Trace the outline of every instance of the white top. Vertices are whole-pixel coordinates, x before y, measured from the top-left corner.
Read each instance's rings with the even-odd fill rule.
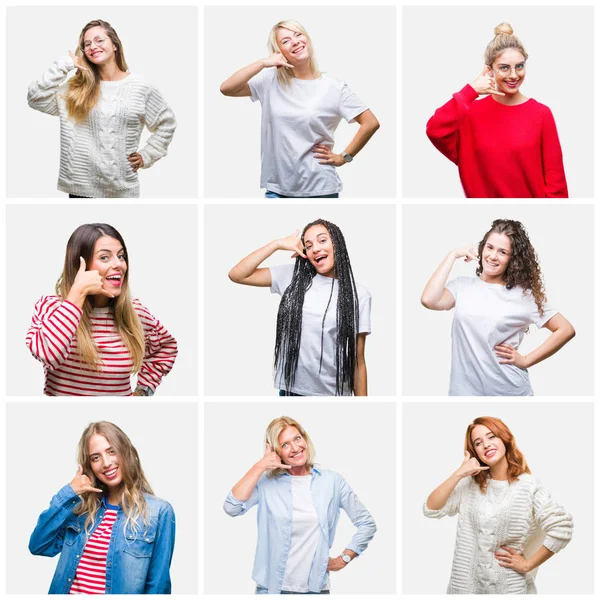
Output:
[[[100,86],[100,98],[83,122],[77,124],[69,118],[64,96],[67,91],[67,76],[75,68],[71,57],[64,57],[57,60],[38,80],[31,83],[28,92],[28,103],[32,108],[60,118],[60,136],[61,150],[58,189],[66,193],[86,197],[139,197],[138,174],[133,172],[127,158],[132,152],[137,152],[143,157],[144,168],[148,168],[165,155],[177,126],[173,113],[160,94],[154,87],[139,76],[131,74],[119,81],[101,81]],[[144,125],[153,133],[142,150],[138,147]]]
[[[493,554],[505,545],[523,553],[528,559],[543,545],[555,554],[568,544],[572,537],[573,521],[571,515],[552,499],[540,482],[528,474],[522,474],[515,482],[488,480],[486,493],[482,494],[478,485],[471,476],[461,480],[441,510],[429,510],[425,503],[423,507],[425,516],[432,518],[459,515],[456,542],[448,594],[517,594],[536,593],[534,581],[537,569],[525,575],[509,568],[501,567]]]
[[[284,196],[299,197],[315,197],[339,193],[343,187],[334,165],[322,165],[313,155],[314,144],[323,144],[334,148],[334,133],[342,118],[351,123],[355,117],[368,109],[345,83],[331,78],[324,74],[317,80],[302,80],[294,78],[289,88],[283,88],[278,81],[275,67],[263,70],[249,81],[252,101],[260,101],[262,109],[261,134],[261,187]]]
[[[312,475],[291,477],[293,506],[291,540],[282,587],[283,591],[304,592],[309,592],[308,581],[311,568],[321,537],[317,512],[312,499],[311,490]]]
[[[487,283],[476,277],[459,277],[447,283],[446,287],[455,298],[454,317],[452,327],[452,352],[449,396],[533,396],[527,370],[511,364],[500,364],[501,358],[497,357],[493,347],[504,342],[518,349],[529,326],[533,323],[539,328],[559,312],[544,304],[543,316],[539,314],[537,305],[530,291],[525,292],[520,286],[508,290],[504,285]]]
[[[286,391],[305,396],[333,396],[336,392],[336,367],[335,363],[337,336],[337,325],[336,321],[337,309],[338,283],[335,279],[316,274],[313,279],[311,287],[306,291],[303,305],[301,338],[298,364],[293,389]],[[367,289],[356,283],[359,306],[359,320],[357,333],[371,333],[370,313],[371,309],[371,296]],[[292,280],[294,264],[270,267],[271,277],[271,292],[283,295]],[[274,382],[276,388],[286,390],[282,366],[279,365]],[[320,375],[319,368],[321,353],[321,337],[323,317],[331,294],[332,283],[334,287],[323,329],[323,357]],[[345,385],[343,395],[351,395]]]

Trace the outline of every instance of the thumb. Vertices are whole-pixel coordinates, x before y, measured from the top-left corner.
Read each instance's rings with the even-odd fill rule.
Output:
[[[488,65],[484,65],[484,66],[480,75],[483,76],[487,74],[488,72]]]
[[[469,460],[471,457],[470,453],[469,452],[465,450],[464,453],[464,457],[465,461]]]
[[[266,443],[265,454],[273,452],[273,448],[268,442]]]
[[[84,258],[80,256],[80,266],[78,272],[78,274],[86,271],[87,269],[87,267],[86,262]]]
[[[81,464],[78,464],[78,468],[77,471],[76,476],[81,476],[83,473],[83,468]]]

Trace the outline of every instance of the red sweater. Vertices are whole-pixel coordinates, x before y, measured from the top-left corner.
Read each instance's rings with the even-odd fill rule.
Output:
[[[469,84],[459,92],[454,94],[452,99],[436,111],[427,124],[427,135],[437,149],[459,167],[459,175],[467,198],[567,198],[568,194],[562,158],[562,152],[554,119],[549,108],[532,99],[516,106],[507,106],[496,101],[491,95],[477,102],[478,94]]]
[[[98,350],[101,365],[98,371],[80,362],[76,335],[77,327],[83,313],[78,306],[56,296],[44,296],[36,304],[31,326],[27,334],[26,343],[33,355],[44,364],[45,376],[44,394],[52,396],[63,395],[83,396],[132,395],[131,380],[133,361],[115,326],[112,308],[94,308],[91,317],[91,333]],[[164,327],[137,299],[133,299],[132,304],[140,319],[144,333],[146,348],[142,366],[137,377],[138,384],[155,390],[164,376],[172,369],[177,355],[177,342]]]

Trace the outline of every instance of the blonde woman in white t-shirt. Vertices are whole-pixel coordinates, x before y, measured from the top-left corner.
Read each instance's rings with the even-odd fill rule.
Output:
[[[533,395],[527,370],[554,354],[576,335],[574,328],[564,316],[547,305],[542,276],[536,253],[522,224],[515,220],[497,219],[475,250],[473,245],[458,248],[450,252],[428,281],[421,299],[422,305],[432,310],[455,310],[452,331],[452,361],[449,396],[516,396]],[[527,355],[520,354],[518,350],[524,335],[531,323],[547,329],[552,333],[541,345]],[[476,277],[460,277],[447,283],[453,264],[460,259],[478,262]]]
[[[354,157],[366,144],[379,127],[379,122],[374,115],[343,82],[330,78],[318,69],[311,39],[302,25],[294,21],[287,20],[277,23],[271,30],[268,42],[270,56],[256,61],[236,72],[221,85],[223,95],[234,97],[251,97],[252,101],[258,100],[262,106],[261,143],[261,187],[266,189],[265,197],[275,198],[298,197],[338,197],[343,185],[335,170],[352,161]],[[334,133],[342,118],[351,123],[359,123],[359,129],[347,147],[338,154],[333,151]]]
[[[239,262],[229,273],[229,278],[236,283],[259,287],[270,287],[272,292],[282,296],[277,317],[277,331],[275,347],[275,385],[281,396],[300,396],[367,395],[367,369],[365,359],[366,336],[371,332],[370,320],[371,296],[367,289],[355,282],[344,237],[339,227],[328,221],[320,219],[306,225],[300,236],[299,230],[284,239],[275,240],[256,250]],[[278,250],[292,251],[296,263],[264,268],[259,266]]]

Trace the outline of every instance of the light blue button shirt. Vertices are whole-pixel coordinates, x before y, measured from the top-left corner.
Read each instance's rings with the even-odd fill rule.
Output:
[[[258,540],[252,578],[260,586],[266,588],[271,595],[281,593],[292,535],[293,504],[291,475],[287,473],[271,478],[265,473],[260,478],[249,499],[245,502],[238,501],[230,491],[224,503],[224,510],[231,516],[243,515],[253,506],[258,505],[257,523],[258,529]],[[310,569],[308,587],[311,592],[319,593],[327,583],[327,567],[330,549],[333,543],[341,507],[346,512],[357,530],[349,544],[344,547],[360,555],[365,550],[376,532],[376,527],[374,519],[342,476],[335,472],[315,467],[311,471],[311,495],[318,516],[321,538]]]

